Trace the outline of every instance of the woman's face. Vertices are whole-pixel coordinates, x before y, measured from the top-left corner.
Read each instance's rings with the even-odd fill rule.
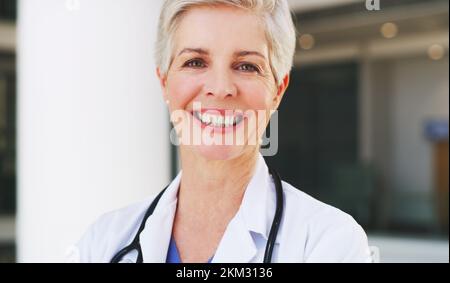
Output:
[[[269,49],[265,34],[264,26],[259,17],[241,9],[224,6],[215,7],[196,7],[189,10],[182,16],[174,38],[174,45],[171,64],[166,75],[158,74],[163,88],[164,98],[168,103],[172,121],[180,139],[181,147],[210,160],[225,160],[235,158],[245,153],[259,148],[259,141],[267,125],[271,110],[276,110],[287,85],[288,75],[278,87],[271,69],[269,58]]]

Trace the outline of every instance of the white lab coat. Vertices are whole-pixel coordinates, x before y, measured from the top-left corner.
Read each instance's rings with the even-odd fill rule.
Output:
[[[349,215],[336,208],[323,203],[311,197],[283,181],[284,203],[284,212],[273,252],[272,262],[370,262],[371,258],[366,235],[360,225]],[[245,191],[242,203],[238,211],[227,227],[211,262],[262,262],[266,243],[274,215],[276,203],[275,187],[263,157],[260,154],[255,172]],[[109,262],[116,253],[132,241],[144,215],[154,197],[154,195],[144,201],[104,215],[91,226],[78,243],[71,248],[67,258],[68,262]],[[165,262],[169,245],[177,202],[177,195],[182,171],[171,183],[161,198],[152,216],[149,217],[140,238],[144,262]],[[134,251],[125,256],[121,262],[135,262],[138,252]]]

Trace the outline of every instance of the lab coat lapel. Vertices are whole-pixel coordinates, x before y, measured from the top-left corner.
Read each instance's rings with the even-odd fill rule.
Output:
[[[162,196],[157,205],[154,212],[147,220],[145,227],[140,236],[140,240],[143,257],[143,262],[156,263],[164,263],[166,260],[168,248],[170,241],[172,232],[173,222],[177,205],[177,196],[181,175],[181,171],[176,178],[172,182]]]
[[[243,263],[250,262],[257,253],[257,249],[254,242],[252,237],[243,220],[242,215],[238,212],[229,224],[216,252],[212,260],[213,263],[221,263],[226,262]]]
[[[275,198],[274,187],[269,174],[268,168],[262,155],[259,155],[254,174],[247,187],[239,210],[235,216],[229,224],[221,241],[212,262],[246,262],[259,261],[264,251],[275,209]],[[255,237],[262,240],[257,243]]]

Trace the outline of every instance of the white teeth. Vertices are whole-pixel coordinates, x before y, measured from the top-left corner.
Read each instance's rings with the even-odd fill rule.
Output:
[[[231,125],[233,121],[233,117],[227,116],[225,118],[224,124],[227,126]]]
[[[207,124],[209,124],[211,121],[211,117],[207,115],[204,115],[201,120],[203,120],[201,121]]]
[[[229,116],[213,115],[205,113],[201,113],[196,111],[195,113],[194,111],[194,116],[202,122],[202,123],[216,127],[230,127],[238,124],[244,119],[240,116]]]

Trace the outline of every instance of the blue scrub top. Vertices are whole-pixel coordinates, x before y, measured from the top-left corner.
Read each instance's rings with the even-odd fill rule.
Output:
[[[178,250],[176,246],[175,240],[172,235],[170,242],[166,260],[166,263],[181,263],[181,261]],[[208,263],[211,263],[213,256],[208,260],[207,264]]]

